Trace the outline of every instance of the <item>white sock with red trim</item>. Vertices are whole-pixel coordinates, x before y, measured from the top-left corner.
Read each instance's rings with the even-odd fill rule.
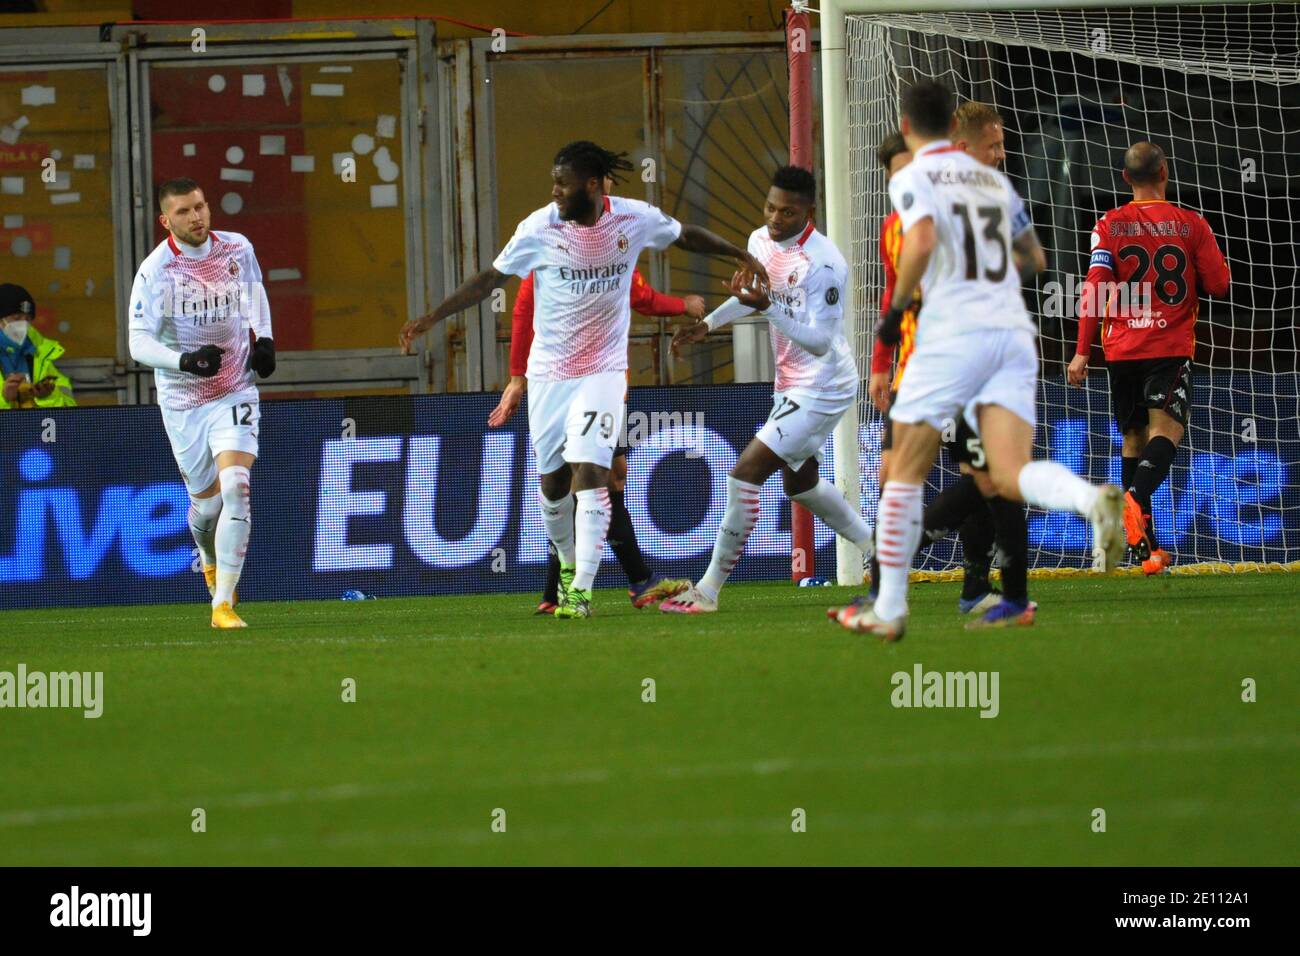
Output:
[[[757,522],[759,513],[759,498],[761,487],[729,476],[727,502],[722,523],[717,536],[710,565],[696,588],[705,596],[715,602],[720,591],[743,551],[748,538]]]
[[[923,486],[887,480],[881,497],[877,525],[876,555],[880,568],[879,594],[874,607],[877,616],[885,620],[893,620],[906,615],[908,608],[907,602],[908,574],[923,532]]]

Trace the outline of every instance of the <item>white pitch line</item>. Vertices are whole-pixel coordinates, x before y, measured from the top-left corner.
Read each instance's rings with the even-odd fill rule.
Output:
[[[1090,757],[1112,757],[1178,753],[1185,754],[1235,750],[1284,750],[1300,748],[1300,736],[1274,737],[1178,738],[1163,740],[1118,741],[1084,746],[1034,746],[1003,752],[952,751],[870,756],[854,760],[801,761],[789,758],[769,758],[728,763],[629,769],[617,774],[601,767],[546,773],[519,772],[497,779],[428,781],[393,784],[344,783],[321,787],[236,793],[147,801],[56,806],[0,812],[0,828],[23,827],[76,820],[142,816],[149,813],[175,813],[178,807],[257,807],[372,798],[380,799],[439,790],[505,790],[530,787],[558,787],[642,780],[833,772],[849,772],[987,763],[1012,763]]]
[[[327,850],[470,846],[502,842],[545,843],[612,840],[651,841],[685,837],[777,836],[788,832],[789,820],[781,815],[759,817],[747,816],[644,819],[629,821],[595,820],[588,824],[532,822],[511,827],[505,836],[491,832],[487,826],[441,828],[433,827],[336,831],[319,835],[307,833],[276,834],[240,839],[216,838],[204,846],[205,853],[225,855],[308,847]],[[910,812],[816,813],[810,815],[810,832],[825,834],[891,830],[946,831],[1073,825],[1087,815],[1087,805],[1083,803],[1020,806],[963,810]],[[1199,799],[1173,799],[1113,806],[1112,813],[1120,813],[1128,824],[1202,818],[1217,812],[1231,813],[1237,808],[1233,803],[1213,804]],[[125,853],[147,858],[181,845],[190,850],[194,844],[187,836],[138,840],[118,849],[90,850],[101,858],[119,860]],[[85,856],[86,846],[51,849],[51,856],[65,851]]]

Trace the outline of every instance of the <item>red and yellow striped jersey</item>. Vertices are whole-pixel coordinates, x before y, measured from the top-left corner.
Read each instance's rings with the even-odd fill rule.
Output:
[[[902,225],[897,211],[891,211],[882,224],[880,236],[880,254],[885,273],[885,288],[881,304],[881,315],[885,312],[891,302],[897,278],[897,267],[902,245]],[[915,344],[916,330],[921,300],[921,293],[919,287],[904,314],[901,329],[901,337],[897,350],[897,360],[891,388],[896,392]],[[877,342],[872,361],[872,371],[888,371],[889,349]]]

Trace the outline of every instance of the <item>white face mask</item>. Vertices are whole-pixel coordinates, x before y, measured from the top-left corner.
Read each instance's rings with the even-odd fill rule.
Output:
[[[5,336],[11,340],[15,345],[21,345],[27,337],[29,324],[27,320],[16,320],[8,323],[4,325],[3,329]]]

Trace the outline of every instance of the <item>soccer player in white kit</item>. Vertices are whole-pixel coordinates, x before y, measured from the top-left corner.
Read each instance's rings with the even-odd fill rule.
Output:
[[[541,510],[548,535],[560,558],[561,570],[556,618],[588,618],[591,613],[591,587],[599,566],[611,515],[607,484],[614,449],[623,430],[627,379],[631,284],[636,261],[643,248],[663,249],[671,245],[693,252],[724,256],[737,261],[749,279],[767,279],[761,267],[748,253],[705,229],[681,223],[643,201],[604,194],[605,177],[632,169],[630,161],[589,141],[576,141],[560,149],[552,164],[552,202],[525,218],[491,266],[468,279],[430,314],[405,323],[398,342],[408,354],[414,338],[442,320],[478,302],[513,276],[534,274],[535,334],[528,360],[529,428],[539,474]]]
[[[254,372],[266,378],[276,369],[269,308],[252,244],[240,233],[210,231],[210,209],[197,182],[184,178],[166,181],[159,189],[160,218],[169,235],[141,264],[132,286],[129,342],[132,359],[153,369],[164,426],[191,500],[189,524],[201,557],[205,579],[211,595],[212,628],[238,628],[247,626],[233,610],[251,529],[250,469],[258,453],[259,398]],[[257,339],[250,348],[250,327]]]
[[[765,202],[765,224],[749,235],[748,251],[764,264],[770,280],[765,287],[746,289],[739,273],[732,281],[733,296],[700,322],[677,332],[673,345],[702,341],[708,332],[756,311],[767,317],[776,366],[773,408],[767,420],[745,449],[728,477],[727,505],[708,569],[696,585],[659,605],[667,613],[697,614],[717,611],[719,591],[735,566],[758,519],[762,483],[780,470],[786,495],[820,517],[830,528],[871,556],[872,529],[833,485],[819,476],[823,445],[841,417],[856,402],[859,374],[843,329],[843,293],[849,275],[846,261],[832,241],[814,227],[816,184],[811,171],[790,165],[776,170]]]
[[[1123,557],[1122,491],[1115,485],[1094,486],[1054,461],[1031,461],[1038,367],[1035,330],[1023,301],[1013,255],[1015,190],[1006,177],[953,145],[948,138],[955,126],[953,93],[942,85],[926,79],[904,90],[901,102],[901,131],[914,158],[889,184],[890,198],[902,221],[904,235],[892,301],[908,304],[919,281],[925,290],[912,357],[891,412],[895,438],[890,478],[882,493],[877,528],[877,556],[882,570],[878,600],[841,620],[850,629],[897,641],[906,630],[908,573],[922,530],[923,482],[937,455],[943,423],[961,413],[982,441],[993,487],[1000,496],[1048,510],[1075,511],[1092,521],[1095,567],[1108,571]],[[897,341],[903,309],[891,305],[876,332],[887,345]],[[1019,233],[1033,228],[1026,217],[1020,217]]]

